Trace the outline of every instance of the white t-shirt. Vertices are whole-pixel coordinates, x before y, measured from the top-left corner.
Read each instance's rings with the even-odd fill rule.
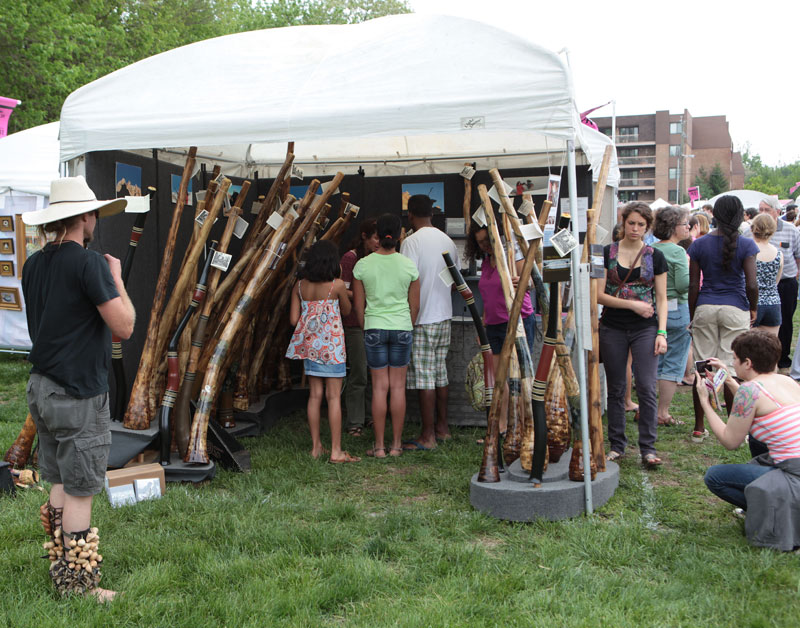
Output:
[[[449,252],[456,266],[460,270],[460,262],[455,244],[444,232],[434,227],[423,227],[404,240],[401,246],[400,253],[412,260],[416,265],[419,272],[420,288],[420,310],[415,324],[429,324],[452,319],[451,287],[445,285],[439,275],[446,267],[442,255],[445,251]]]

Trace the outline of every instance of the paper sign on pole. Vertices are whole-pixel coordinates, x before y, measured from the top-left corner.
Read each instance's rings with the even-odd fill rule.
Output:
[[[211,266],[220,270],[224,272],[228,270],[232,257],[230,254],[224,253],[218,251],[214,251],[214,255],[211,262]]]
[[[489,197],[499,205],[502,207],[498,193],[496,187],[493,185],[488,194]],[[503,185],[505,189],[507,197],[511,192],[515,189],[504,181],[503,180]]]
[[[233,234],[239,239],[241,240],[250,224],[240,216],[237,216],[235,224],[234,223]]]
[[[454,282],[451,274],[448,268],[444,268],[439,274],[439,276],[443,283],[449,288]]]
[[[196,192],[195,191],[196,200],[198,203],[204,200],[205,200],[206,194],[207,194],[207,190],[201,190]]]
[[[360,210],[360,207],[355,205],[351,203],[347,203],[344,213],[350,212],[353,213],[353,217],[356,218]]]
[[[279,229],[283,221],[283,217],[277,212],[273,212],[267,221],[267,224],[276,230]]]
[[[552,236],[550,243],[556,250],[561,257],[563,257],[570,253],[578,244],[578,242],[574,237],[572,232],[566,229],[559,230],[559,232]]]
[[[528,241],[541,238],[543,237],[543,233],[536,222],[528,224],[520,225],[520,231],[525,239]]]
[[[254,201],[251,206],[251,211],[250,209],[251,214],[256,215],[260,213],[262,206],[262,202],[258,201]]]
[[[482,227],[487,227],[486,215],[482,204],[474,213],[472,217],[477,224]]]
[[[460,173],[460,175],[464,178],[468,180],[471,180],[475,174],[476,170],[470,166],[465,166]]]
[[[333,180],[329,181],[321,184],[320,187],[322,194],[325,194],[332,184]],[[332,190],[331,195],[337,194],[338,190],[338,185],[337,188]]]
[[[209,213],[208,211],[204,209],[195,217],[195,222],[196,222],[201,226],[203,225]]]
[[[296,178],[302,180],[304,177],[304,171],[296,165],[292,165],[291,174],[291,178]]]
[[[125,213],[147,213],[150,209],[150,194],[143,196],[126,196],[127,204],[125,209]]]
[[[529,216],[534,210],[534,205],[531,200],[525,199],[517,211],[521,215],[525,216]]]

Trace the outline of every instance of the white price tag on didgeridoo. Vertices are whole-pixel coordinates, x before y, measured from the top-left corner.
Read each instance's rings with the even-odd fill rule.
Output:
[[[232,257],[230,254],[224,253],[218,251],[214,251],[214,255],[211,262],[211,266],[224,272],[228,270]]]
[[[544,237],[543,234],[537,223],[526,224],[520,225],[520,231],[525,239],[528,241]]]
[[[439,273],[439,277],[445,285],[449,288],[454,282],[451,274],[448,268],[446,267]]]
[[[236,216],[236,221],[233,228],[233,234],[239,239],[241,240],[250,224],[240,216]]]
[[[267,221],[267,224],[275,230],[279,229],[283,221],[283,217],[277,212],[273,212]]]
[[[534,203],[530,200],[524,200],[517,211],[521,215],[525,216],[529,216],[534,210]]]
[[[473,220],[481,227],[487,227],[486,215],[482,204],[472,215]]]

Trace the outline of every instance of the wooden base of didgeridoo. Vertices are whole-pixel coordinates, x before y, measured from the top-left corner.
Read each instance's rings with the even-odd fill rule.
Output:
[[[556,464],[551,462],[544,474],[542,486],[536,489],[529,481],[529,473],[522,469],[518,460],[508,466],[506,473],[502,474],[499,482],[492,483],[478,482],[477,473],[472,476],[470,483],[470,503],[477,510],[498,519],[516,521],[532,521],[538,519],[555,521],[578,516],[585,512],[584,487],[583,482],[572,482],[567,479],[570,455],[568,450]],[[613,462],[607,462],[606,472],[599,472],[592,484],[593,508],[601,507],[612,497],[619,483],[619,466]]]

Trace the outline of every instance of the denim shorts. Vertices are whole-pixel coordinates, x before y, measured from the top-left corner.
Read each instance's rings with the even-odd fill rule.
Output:
[[[346,363],[328,365],[315,362],[309,359],[304,359],[304,370],[306,375],[325,378],[344,378],[346,375]]]
[[[496,355],[500,354],[506,336],[507,322],[486,325],[486,331],[492,353]],[[524,329],[528,346],[531,353],[533,353],[533,344],[536,326],[534,313],[522,319]]]
[[[32,418],[36,424],[39,441],[39,465],[42,478],[53,484],[62,484],[67,495],[82,497],[96,495],[103,488],[111,442],[109,401],[107,392],[87,399],[78,399],[67,394],[64,388],[52,380],[39,374],[31,374],[27,387],[27,399]]]
[[[667,352],[659,356],[657,379],[666,380],[678,383],[683,379],[691,342],[691,335],[687,328],[690,321],[688,304],[678,304],[678,310],[668,311],[667,330]]]
[[[388,366],[395,368],[407,367],[410,362],[413,337],[413,331],[397,330],[367,329],[364,334],[365,348],[368,367],[372,369],[382,369]]]
[[[761,326],[774,327],[780,326],[782,322],[781,305],[777,304],[773,305],[758,305],[756,319],[753,325],[755,327]]]

